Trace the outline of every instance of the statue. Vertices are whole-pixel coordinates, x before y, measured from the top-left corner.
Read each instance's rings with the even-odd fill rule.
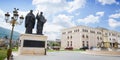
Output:
[[[43,35],[43,32],[42,34],[44,24],[47,20],[45,18],[42,14],[44,13],[42,12],[40,12],[40,16],[38,12],[36,17],[37,21],[37,34],[39,35]]]
[[[34,28],[35,22],[35,15],[33,14],[33,10],[29,10],[31,11],[26,15],[25,20],[25,27],[26,29],[25,33],[30,34],[32,34],[32,29]]]

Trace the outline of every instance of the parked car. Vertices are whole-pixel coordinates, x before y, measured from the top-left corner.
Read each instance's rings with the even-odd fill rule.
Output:
[[[89,48],[87,47],[84,47],[80,48],[80,50],[85,50]]]
[[[58,46],[53,46],[53,50],[60,50],[60,47]]]

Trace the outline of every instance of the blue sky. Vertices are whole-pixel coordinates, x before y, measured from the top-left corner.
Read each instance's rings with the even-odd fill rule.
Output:
[[[7,11],[8,12],[12,13],[14,7],[15,8],[19,8],[19,14],[22,15],[26,16],[26,15],[31,9],[35,11],[34,12],[35,16],[39,9],[39,11],[43,11],[44,13],[45,18],[47,19],[47,23],[45,23],[44,28],[44,34],[48,36],[49,40],[54,40],[52,39],[60,38],[60,30],[66,28],[82,25],[93,27],[103,27],[112,30],[119,31],[120,33],[120,0],[0,0],[0,26],[3,27],[10,29],[11,29],[10,24],[6,24],[4,20],[4,15]],[[15,30],[21,33],[24,33],[25,29],[24,25],[24,21],[22,25],[17,25],[15,28]],[[36,32],[36,28],[35,27],[33,31],[34,33]]]

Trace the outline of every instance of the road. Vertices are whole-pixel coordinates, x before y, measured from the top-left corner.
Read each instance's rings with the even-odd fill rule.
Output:
[[[120,57],[118,56],[102,56],[94,55],[86,54],[79,52],[69,51],[65,51],[61,52],[62,51],[58,52],[48,52],[46,56],[35,56],[31,55],[27,56],[29,55],[25,56],[27,55],[22,55],[14,56],[14,60],[120,60]]]

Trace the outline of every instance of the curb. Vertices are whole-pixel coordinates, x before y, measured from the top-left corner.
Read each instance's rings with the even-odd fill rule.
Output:
[[[120,57],[120,55],[116,55],[106,54],[99,54],[87,52],[81,52],[81,53],[90,55],[99,56],[111,56],[116,57]]]

